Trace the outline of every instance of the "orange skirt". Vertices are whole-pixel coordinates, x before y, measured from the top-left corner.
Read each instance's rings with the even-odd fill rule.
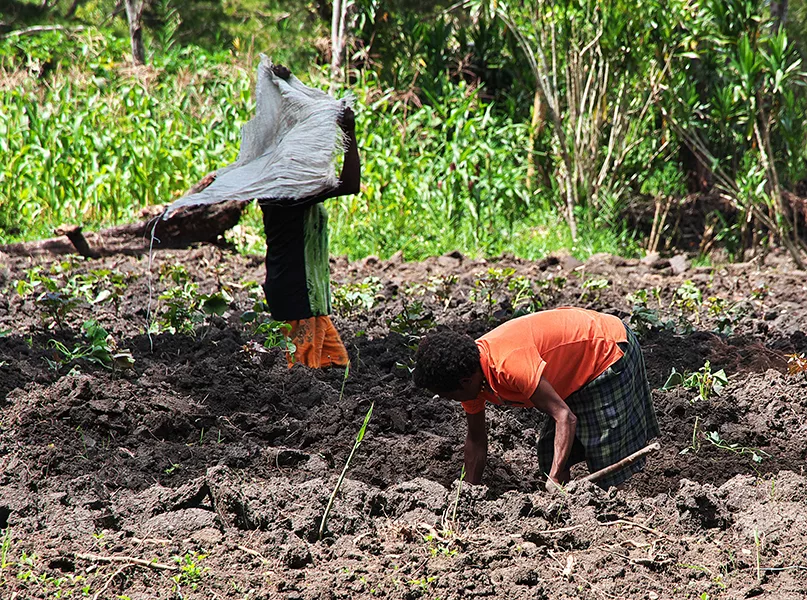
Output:
[[[346,366],[349,361],[347,351],[329,316],[318,316],[305,319],[286,321],[292,326],[289,336],[296,347],[293,355],[286,353],[289,367],[296,363],[301,363],[311,368],[319,368],[333,366]]]

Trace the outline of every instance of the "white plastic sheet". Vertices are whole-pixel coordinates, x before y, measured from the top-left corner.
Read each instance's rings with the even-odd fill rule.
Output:
[[[350,105],[351,99],[338,100],[323,91],[308,87],[292,75],[287,81],[273,74],[271,60],[262,54],[257,75],[255,117],[242,127],[241,144],[237,161],[218,171],[215,181],[202,191],[179,198],[168,207],[163,217],[167,219],[180,207],[215,203],[230,200],[246,202],[256,198],[282,200],[287,204],[317,195],[338,185],[334,164],[336,156],[344,150],[345,140],[337,121],[346,107]]]

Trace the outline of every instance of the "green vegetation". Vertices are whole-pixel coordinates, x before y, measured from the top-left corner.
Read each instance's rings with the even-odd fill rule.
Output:
[[[118,368],[123,369],[132,367],[135,361],[129,350],[118,348],[117,343],[110,334],[94,320],[87,320],[82,326],[82,330],[86,339],[86,343],[76,345],[71,349],[57,340],[51,339],[48,344],[55,350],[59,364],[67,364],[75,360],[82,359],[88,362],[97,364],[107,368]]]
[[[232,300],[231,296],[224,290],[211,294],[200,294],[196,283],[192,281],[186,268],[179,264],[162,264],[160,271],[160,282],[168,284],[166,288],[159,296],[158,318],[149,326],[152,333],[164,331],[194,335],[196,325],[204,322],[207,315],[223,315]]]
[[[668,390],[678,386],[682,386],[687,389],[691,389],[696,390],[698,394],[695,400],[705,401],[715,396],[720,395],[723,389],[728,383],[728,378],[723,368],[713,372],[711,368],[710,361],[706,361],[702,367],[697,371],[692,373],[679,373],[673,368],[671,373],[661,390]]]
[[[343,94],[348,88],[357,98],[357,128],[363,165],[361,194],[329,201],[332,252],[355,258],[371,254],[387,257],[400,249],[409,260],[457,249],[471,255],[495,255],[506,251],[532,258],[563,248],[579,256],[601,251],[631,255],[675,244],[680,222],[672,217],[686,193],[714,191],[724,202],[720,208],[707,208],[700,251],[721,245],[739,259],[746,249],[782,245],[801,263],[806,250],[802,211],[787,195],[807,176],[803,44],[807,27],[807,8],[803,0],[790,1],[786,20],[771,13],[769,3],[758,0],[704,0],[695,8],[686,0],[567,0],[551,3],[472,0],[455,4],[435,0],[383,3],[356,0],[348,13],[343,52],[331,64],[330,49],[318,42],[330,33],[329,3],[240,0],[223,4],[146,2],[143,16],[146,65],[132,69],[126,17],[113,15],[114,0],[49,3],[18,0],[0,26],[0,113],[0,243],[49,236],[57,224],[77,223],[89,228],[135,220],[142,206],[170,202],[207,173],[233,161],[239,149],[239,129],[253,113],[253,73],[260,50],[289,65],[305,82]],[[253,206],[243,220],[244,250],[260,251],[260,217]],[[632,214],[646,214],[638,228],[624,216],[630,204]]]
[[[334,488],[330,496],[321,520],[318,532],[319,538],[322,539],[326,528],[328,518],[336,496],[342,485],[348,469],[355,453],[363,440],[374,408],[374,401],[370,406],[365,416],[361,427],[358,432],[351,450]],[[344,387],[349,375],[349,363],[344,375],[342,388],[340,392],[340,402],[344,392]]]
[[[333,306],[336,312],[344,316],[350,316],[360,312],[366,311],[374,307],[378,300],[378,295],[382,288],[379,278],[375,277],[366,277],[361,282],[347,283],[332,286],[332,298]]]
[[[76,272],[76,268],[83,259],[72,256],[65,260],[53,263],[47,271],[39,265],[26,270],[27,278],[15,282],[16,292],[23,297],[31,296],[43,319],[43,324],[49,327],[57,326],[61,330],[68,315],[83,305],[100,305],[107,302],[113,302],[117,314],[121,295],[132,281],[132,276],[104,269],[92,269],[85,273]]]

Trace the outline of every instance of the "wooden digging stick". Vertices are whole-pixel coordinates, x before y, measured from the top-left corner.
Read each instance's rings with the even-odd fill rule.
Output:
[[[659,442],[655,442],[630,455],[614,464],[593,473],[581,479],[583,481],[595,482],[602,478],[631,464],[640,458],[647,455],[660,450],[661,447]]]

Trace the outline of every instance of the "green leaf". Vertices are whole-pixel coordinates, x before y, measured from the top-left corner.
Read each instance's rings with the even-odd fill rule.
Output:
[[[222,294],[214,294],[205,299],[202,305],[202,309],[207,315],[215,314],[220,316],[227,310],[229,303]]]
[[[683,384],[684,380],[683,375],[675,370],[675,368],[672,368],[672,371],[664,385],[660,389],[663,391],[667,391]]]

